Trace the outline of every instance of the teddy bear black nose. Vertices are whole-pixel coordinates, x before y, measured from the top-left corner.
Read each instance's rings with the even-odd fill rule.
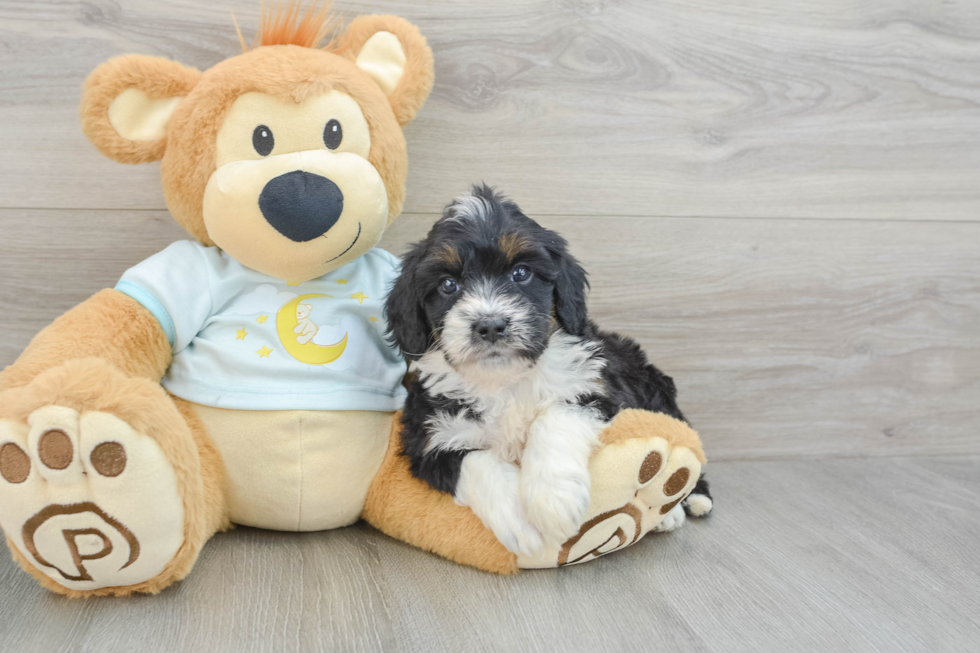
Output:
[[[302,171],[293,171],[274,178],[266,184],[259,197],[259,206],[265,219],[281,234],[295,242],[307,242],[324,234],[337,222],[343,210],[343,194],[337,185],[326,177]]]

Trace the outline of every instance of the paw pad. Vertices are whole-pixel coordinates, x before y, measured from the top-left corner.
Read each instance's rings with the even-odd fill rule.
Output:
[[[640,468],[638,480],[641,485],[648,483],[660,470],[662,466],[663,457],[659,452],[653,451],[646,456]]]
[[[45,432],[40,436],[38,444],[38,452],[41,462],[49,468],[56,470],[65,470],[71,463],[73,458],[74,450],[70,437],[61,429],[53,429]]]
[[[27,478],[30,472],[30,460],[26,452],[14,443],[7,442],[0,449],[0,475],[8,482],[12,484],[18,484],[24,482]]]
[[[676,470],[666,482],[663,489],[666,496],[672,496],[684,489],[690,477],[690,470],[684,466]]]
[[[184,509],[174,469],[158,443],[112,414],[95,411],[82,413],[66,407],[44,406],[32,413],[25,422],[0,418],[0,524],[14,547],[38,570],[65,588],[81,590],[129,586],[143,582],[162,572],[178,551],[184,539]]]
[[[103,442],[95,447],[90,456],[90,460],[93,467],[97,472],[103,476],[110,477],[115,477],[121,474],[125,470],[127,459],[125,448],[120,444],[116,442]]]
[[[671,502],[661,507],[660,514],[665,515],[671,511],[682,499],[678,499]]]

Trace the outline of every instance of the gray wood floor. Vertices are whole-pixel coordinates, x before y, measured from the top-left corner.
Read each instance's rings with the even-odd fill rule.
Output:
[[[980,571],[976,563],[976,544],[980,537],[980,457],[924,457],[716,463],[710,468],[720,498],[717,514],[670,534],[649,536],[635,546],[598,562],[556,571],[535,571],[504,579],[461,567],[388,538],[363,525],[321,533],[289,535],[244,528],[214,538],[190,577],[158,597],[70,601],[41,590],[7,559],[0,563],[0,623],[5,651],[49,653],[56,651],[378,651],[778,651],[975,651],[980,640]]]
[[[188,580],[156,597],[73,602],[46,593],[0,554],[0,649],[13,651],[140,650],[454,650],[980,651],[980,271],[980,4],[973,0],[656,0],[498,0],[494,2],[363,0],[335,3],[342,15],[395,12],[417,23],[436,51],[437,81],[432,97],[407,133],[411,159],[406,211],[382,242],[395,253],[423,234],[446,202],[476,180],[497,184],[542,222],[563,232],[592,273],[591,311],[600,323],[637,337],[680,386],[682,406],[705,439],[719,504],[716,515],[581,568],[496,578],[445,562],[359,527],[297,536],[244,529],[214,538]],[[101,158],[80,132],[76,111],[81,81],[99,62],[126,51],[165,55],[205,69],[239,50],[227,8],[232,7],[247,34],[256,24],[258,1],[0,1],[0,365],[10,364],[40,327],[116,278],[128,267],[184,235],[165,212],[157,165],[123,167]]]

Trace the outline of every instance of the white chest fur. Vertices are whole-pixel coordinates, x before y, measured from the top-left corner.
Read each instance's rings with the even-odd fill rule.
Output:
[[[579,397],[600,392],[603,359],[595,356],[596,344],[559,331],[550,338],[548,347],[534,364],[517,362],[496,367],[482,366],[458,370],[449,365],[441,351],[430,352],[414,364],[429,395],[454,399],[471,405],[478,416],[466,412],[456,415],[440,412],[430,419],[430,448],[491,450],[504,460],[516,463],[520,461],[530,425],[551,406],[572,404]]]

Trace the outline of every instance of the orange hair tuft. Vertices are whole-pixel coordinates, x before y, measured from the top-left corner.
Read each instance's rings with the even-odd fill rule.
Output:
[[[312,0],[303,9],[304,0],[275,0],[267,6],[264,0],[262,3],[260,28],[256,36],[253,46],[284,45],[297,45],[303,47],[316,48],[337,24],[337,20],[330,14],[330,0],[325,0],[323,6],[318,8],[319,0]]]

